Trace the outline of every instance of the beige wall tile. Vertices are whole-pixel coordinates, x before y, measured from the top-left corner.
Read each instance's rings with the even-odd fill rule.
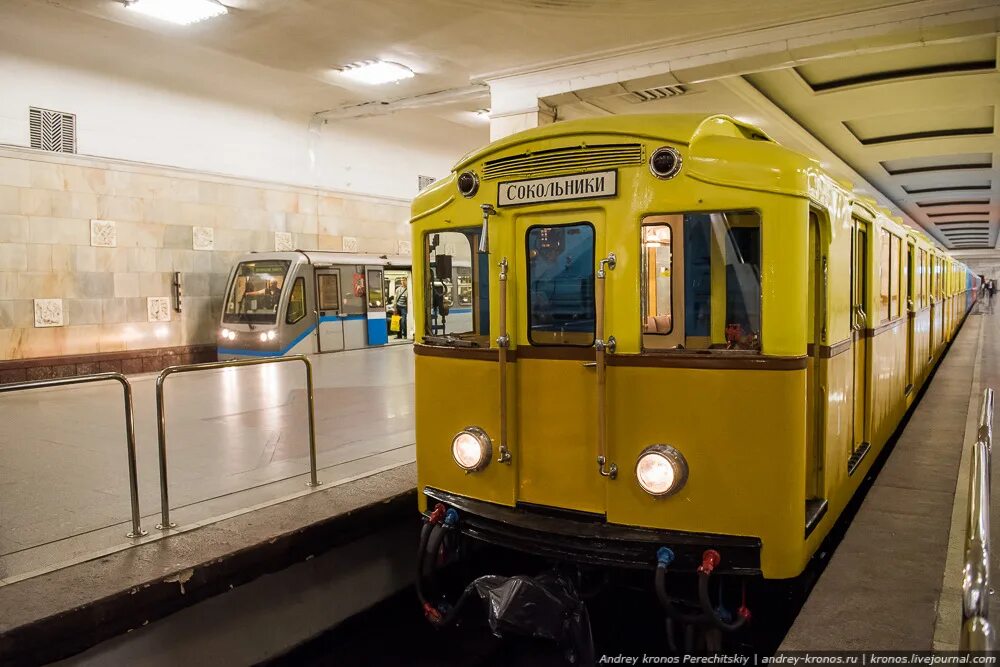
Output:
[[[113,278],[114,294],[115,297],[138,297],[140,293],[140,287],[138,273],[116,273]]]
[[[99,328],[98,337],[99,352],[111,352],[124,351],[128,325],[122,324],[104,324]]]
[[[34,318],[33,301],[20,299],[18,300],[4,300],[0,301],[0,329],[15,329],[32,327],[34,323]]]
[[[96,210],[95,215],[89,216],[107,220],[114,220],[120,222],[141,222],[144,218],[144,202],[141,198],[112,195],[102,195],[97,197]]]
[[[0,214],[0,242],[19,243],[26,243],[28,240],[28,217],[19,215]]]
[[[52,216],[52,207],[53,195],[62,194],[52,190],[26,188],[24,189],[19,189],[20,205],[20,214],[32,216]]]
[[[156,249],[152,248],[128,248],[128,272],[148,272],[155,270],[156,260]]]
[[[84,324],[100,324],[102,320],[103,301],[99,299],[68,299],[64,301],[64,307],[66,311],[65,325],[74,326]]]
[[[124,298],[113,298],[111,299],[105,299],[101,300],[101,319],[102,323],[107,324],[121,323],[126,321],[127,305],[127,300]]]
[[[6,158],[0,158],[0,185],[19,187],[31,187],[30,167],[30,163],[26,160]]]
[[[27,270],[27,253],[25,244],[16,244],[0,243],[0,271],[23,271]]]
[[[53,246],[49,245],[30,244],[26,246],[27,264],[27,270],[32,271],[45,272],[49,272],[53,270],[52,255],[52,250]]]
[[[159,248],[164,246],[165,225],[161,224],[130,222],[119,222],[117,226],[118,247],[142,247]]]
[[[81,218],[90,219],[99,217],[105,219],[114,219],[98,214],[98,196],[91,193],[73,192],[50,192],[51,202],[51,216],[61,218]]]
[[[55,190],[64,190],[64,182],[62,174],[62,165],[52,163],[40,162],[29,162],[29,183],[28,187],[40,189]]]
[[[21,189],[11,186],[7,186],[0,184],[0,214],[21,214],[21,208],[20,195]]]
[[[75,296],[83,298],[110,298],[115,296],[114,283],[114,274],[108,273],[103,273],[93,272],[91,273],[77,273],[73,275],[74,290],[70,296]]]
[[[144,297],[157,296],[167,296],[171,293],[170,284],[170,278],[169,274],[161,273],[139,273],[140,296]]]
[[[90,225],[89,220],[46,217],[29,217],[28,222],[29,241],[33,243],[75,245],[90,245]]]
[[[70,272],[74,270],[76,258],[75,253],[76,246],[60,244],[60,245],[43,246],[51,248],[52,271],[57,272]],[[41,247],[32,245],[32,247]]]

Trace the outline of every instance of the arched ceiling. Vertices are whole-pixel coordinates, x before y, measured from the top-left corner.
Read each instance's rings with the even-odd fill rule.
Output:
[[[1000,78],[997,37],[993,36],[959,41],[919,45],[885,52],[878,57],[864,56],[830,58],[799,66],[747,75],[748,81],[869,181],[946,247],[956,251],[997,247],[1000,211]]]

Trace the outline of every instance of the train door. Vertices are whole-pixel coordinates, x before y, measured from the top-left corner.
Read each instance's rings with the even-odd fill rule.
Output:
[[[369,346],[385,345],[388,341],[388,326],[386,318],[386,298],[383,280],[383,267],[369,266],[366,268],[367,288],[367,308],[366,312],[367,324],[367,342]]]
[[[867,434],[869,429],[868,409],[870,388],[869,383],[869,346],[871,339],[867,335],[869,320],[866,310],[869,300],[868,225],[862,221],[855,218],[853,231],[851,293],[853,353],[854,361],[854,377],[853,434],[848,469],[851,474],[870,447]]]
[[[808,286],[809,294],[808,314],[810,353],[807,368],[807,410],[810,417],[807,439],[805,491],[805,519],[807,532],[819,520],[826,505],[824,476],[825,444],[825,419],[826,407],[825,376],[822,350],[825,342],[826,313],[827,254],[819,217],[815,211],[809,211],[809,252],[810,262]]]
[[[316,302],[319,315],[318,328],[318,348],[320,352],[340,351],[344,349],[344,335],[340,304],[340,293],[341,275],[339,269],[316,269]]]
[[[916,252],[915,245],[912,240],[908,240],[906,247],[906,261],[904,265],[906,274],[902,283],[906,285],[907,293],[906,307],[907,327],[906,390],[906,394],[912,391],[914,383],[915,353],[915,333],[917,304],[915,300],[917,275],[915,262]]]
[[[595,365],[596,320],[595,285],[597,263],[606,256],[603,240],[603,214],[596,214],[582,221],[579,214],[552,213],[517,217],[518,247],[512,267],[520,275],[515,284],[526,285],[525,293],[518,295],[519,309],[517,320],[525,321],[519,333],[512,327],[509,334],[518,336],[515,396],[526,397],[517,404],[518,481],[517,501],[604,514],[607,501],[606,479],[597,466],[599,409],[598,388],[603,375]],[[615,279],[610,270],[608,280]]]

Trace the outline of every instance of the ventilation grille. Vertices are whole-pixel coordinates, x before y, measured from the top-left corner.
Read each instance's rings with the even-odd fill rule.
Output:
[[[428,187],[437,180],[435,177],[420,175],[418,175],[418,190],[423,190]]]
[[[535,177],[569,171],[588,170],[641,164],[644,160],[642,144],[605,144],[551,149],[500,158],[484,162],[484,179]]]
[[[30,142],[31,148],[54,152],[76,153],[76,116],[73,114],[44,109],[29,107]]]
[[[688,91],[681,85],[664,86],[632,91],[623,96],[628,101],[634,103],[642,103],[674,97],[685,94]]]

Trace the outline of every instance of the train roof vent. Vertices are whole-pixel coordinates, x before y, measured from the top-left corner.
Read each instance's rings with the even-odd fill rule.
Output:
[[[670,85],[630,91],[623,96],[627,101],[634,103],[642,103],[674,97],[685,94],[687,90],[683,85]]]
[[[571,171],[580,171],[642,164],[644,160],[643,145],[638,143],[604,144],[583,145],[550,149],[507,156],[486,161],[483,168],[483,178],[487,180],[501,178],[523,178],[541,176]]]
[[[75,114],[45,109],[29,107],[29,121],[30,143],[31,148],[55,152],[76,153],[76,118]]]

